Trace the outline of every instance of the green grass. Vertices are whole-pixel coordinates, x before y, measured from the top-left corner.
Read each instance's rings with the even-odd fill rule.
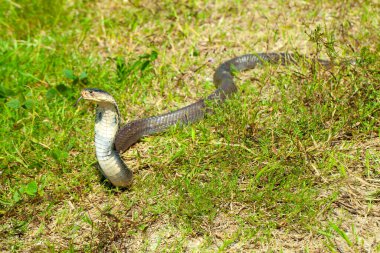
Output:
[[[256,1],[165,1],[155,4],[144,1],[121,2],[115,1],[7,1],[0,2],[0,125],[0,250],[15,252],[36,251],[66,252],[121,251],[125,249],[134,252],[194,252],[289,251],[302,249],[309,252],[351,250],[355,252],[380,249],[377,222],[379,217],[380,139],[379,6],[371,2],[299,3]],[[215,113],[199,123],[184,127],[174,126],[165,133],[145,138],[122,155],[135,174],[134,184],[127,190],[115,189],[102,179],[97,169],[93,143],[94,106],[86,103],[73,107],[81,89],[96,86],[115,95],[125,121],[158,114],[179,108],[211,93],[214,88],[211,78],[217,64],[241,53],[289,51],[335,60],[356,59],[356,65],[338,65],[328,71],[311,60],[302,61],[296,66],[268,66],[236,75],[239,92],[221,106],[215,106]]]

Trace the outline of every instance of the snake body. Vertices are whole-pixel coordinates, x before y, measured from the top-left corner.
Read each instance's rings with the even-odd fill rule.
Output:
[[[214,83],[217,88],[214,92],[207,97],[187,106],[171,112],[157,116],[132,121],[120,128],[120,113],[115,99],[107,92],[97,89],[86,89],[82,90],[80,98],[94,102],[98,104],[96,111],[95,138],[96,155],[99,163],[101,172],[114,185],[120,187],[125,187],[131,184],[132,178],[132,172],[128,168],[119,155],[144,136],[160,132],[175,124],[188,124],[199,120],[212,111],[208,105],[210,101],[222,102],[233,93],[237,91],[237,88],[233,81],[233,71],[243,71],[248,69],[252,69],[263,63],[278,63],[283,65],[296,62],[296,58],[293,54],[285,53],[259,53],[257,54],[249,54],[237,57],[222,63],[216,70],[213,77]],[[323,65],[329,65],[330,61],[318,60]]]

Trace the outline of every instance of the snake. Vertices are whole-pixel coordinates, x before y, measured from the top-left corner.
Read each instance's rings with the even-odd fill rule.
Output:
[[[96,156],[101,173],[116,187],[127,187],[131,185],[133,177],[133,173],[127,166],[120,156],[124,152],[143,137],[164,131],[171,126],[178,124],[189,124],[201,120],[208,114],[212,113],[213,104],[209,102],[216,102],[218,105],[238,90],[233,79],[235,73],[254,68],[259,65],[267,64],[277,64],[286,65],[290,63],[296,63],[300,57],[291,53],[258,53],[239,56],[226,61],[219,65],[214,72],[213,79],[216,88],[210,95],[180,109],[156,116],[149,117],[132,121],[121,127],[121,116],[119,108],[115,99],[111,94],[103,90],[96,88],[86,88],[81,91],[81,95],[76,104],[82,99],[92,102],[97,104],[95,122],[95,146]],[[330,66],[330,61],[317,59],[320,64],[326,66]]]

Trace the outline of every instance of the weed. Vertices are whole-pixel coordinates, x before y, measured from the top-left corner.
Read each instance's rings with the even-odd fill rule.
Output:
[[[307,2],[299,3],[252,1],[123,1],[7,1],[0,2],[0,125],[0,250],[5,251],[85,251],[195,251],[295,251],[303,248],[307,251],[379,250],[378,240],[379,194],[380,75],[379,70],[379,7],[372,2]],[[191,126],[174,126],[164,133],[144,138],[122,156],[136,175],[133,185],[127,190],[113,189],[98,173],[93,144],[94,106],[88,105],[72,106],[84,87],[98,87],[114,94],[125,121],[175,110],[206,96],[213,91],[212,74],[218,64],[236,55],[273,51],[292,51],[300,56],[298,64],[290,66],[267,66],[245,73],[234,73],[239,91],[222,105],[214,105],[214,114]],[[316,58],[334,60],[335,66],[327,69],[317,63]]]

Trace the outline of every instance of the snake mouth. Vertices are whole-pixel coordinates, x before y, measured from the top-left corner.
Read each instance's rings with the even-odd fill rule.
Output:
[[[74,105],[75,106],[77,106],[80,101],[80,100],[84,99],[85,100],[91,100],[96,101],[96,96],[94,96],[93,91],[90,89],[85,89],[81,91],[81,96],[79,97]]]
[[[76,107],[80,101],[80,100],[84,99],[91,100],[90,98],[92,97],[91,94],[92,96],[92,91],[88,92],[90,91],[87,89],[85,89],[81,91],[81,96],[79,97],[74,105],[74,107]]]
[[[91,97],[92,97],[93,91],[89,89],[83,89],[81,92],[81,97],[85,99],[87,99]]]

